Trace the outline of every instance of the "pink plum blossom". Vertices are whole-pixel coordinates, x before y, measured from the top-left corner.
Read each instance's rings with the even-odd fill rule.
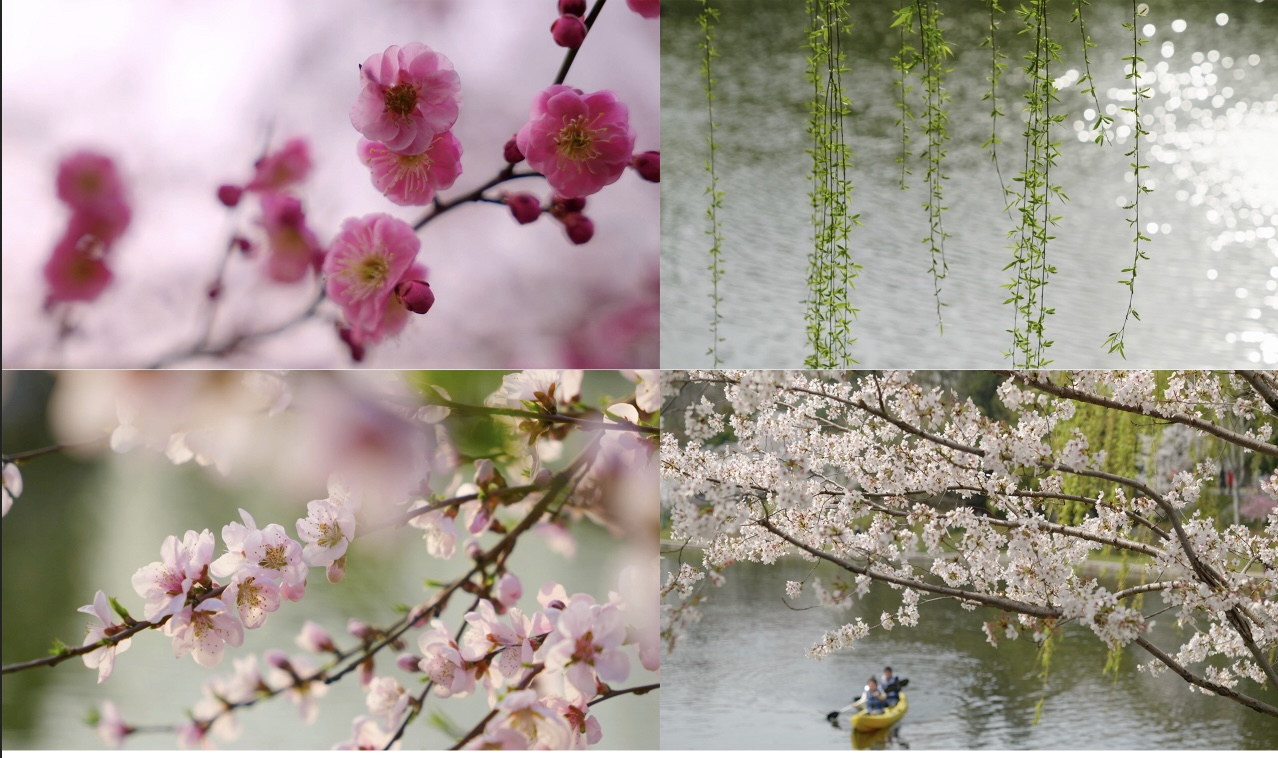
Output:
[[[49,305],[64,302],[89,302],[97,299],[113,280],[113,274],[104,260],[105,249],[91,237],[83,236],[69,229],[55,247],[52,255],[43,268],[43,274],[48,292],[45,302]]]
[[[297,521],[296,527],[299,535],[306,543],[302,551],[304,561],[310,566],[328,566],[344,555],[350,542],[354,538],[356,529],[355,514],[359,507],[359,499],[335,481],[329,483],[329,497],[324,500],[311,501],[308,505],[308,517]]]
[[[229,607],[236,610],[244,626],[250,629],[258,628],[265,623],[267,613],[277,611],[280,606],[280,590],[267,573],[260,568],[245,566],[235,576],[222,595]]]
[[[482,735],[470,741],[463,748],[467,750],[487,750],[526,751],[530,749],[531,745],[527,736],[509,727],[495,727],[491,722],[485,729]]]
[[[381,143],[363,139],[359,141],[357,149],[360,160],[369,167],[374,186],[395,204],[405,206],[427,205],[433,201],[437,191],[451,188],[462,171],[461,160],[462,146],[450,130],[436,134],[425,151],[414,155],[404,155],[391,150]]]
[[[369,140],[384,143],[389,150],[407,155],[418,154],[427,150],[435,136],[450,129],[457,119],[461,102],[460,81],[449,59],[421,43],[413,42],[401,47],[391,45],[384,53],[371,55],[360,67],[362,89],[350,113],[352,126]]]
[[[333,750],[383,750],[394,735],[393,731],[384,730],[376,719],[362,715],[355,718],[352,725],[353,739],[333,745]],[[400,745],[398,741],[389,749],[396,750],[400,749]]]
[[[409,224],[385,214],[372,214],[359,218],[347,219],[329,249],[323,269],[327,277],[327,295],[342,308],[345,319],[351,326],[367,335],[384,334],[391,325],[383,325],[396,287],[408,272],[420,248],[420,242]]]
[[[130,212],[123,185],[113,161],[109,157],[88,151],[80,151],[69,156],[60,163],[57,176],[57,196],[69,206],[75,216],[96,220],[100,224],[94,232],[104,243],[109,244],[115,240],[128,224]]]
[[[268,154],[257,162],[255,176],[245,188],[250,191],[265,192],[275,192],[286,188],[305,179],[312,167],[308,142],[301,138],[293,138],[286,142],[278,151]]]
[[[178,658],[189,651],[198,664],[211,668],[220,662],[226,646],[239,647],[243,641],[243,628],[237,617],[223,600],[211,598],[204,601],[196,608],[184,607],[172,616],[164,627],[165,634],[173,638],[173,649]]]
[[[272,280],[282,283],[294,283],[304,278],[307,272],[323,255],[323,247],[307,225],[300,200],[292,196],[276,193],[266,193],[261,198],[262,214],[261,223],[266,232],[269,243],[269,256],[267,262],[267,273]]]
[[[100,739],[113,748],[119,749],[123,746],[124,738],[134,731],[132,727],[128,726],[123,720],[118,708],[113,701],[103,701],[99,710],[96,730]]]
[[[626,0],[628,7],[643,17],[650,19],[660,17],[660,0]]]
[[[80,607],[78,611],[96,616],[101,623],[90,623],[87,627],[87,633],[82,645],[87,646],[98,642],[104,638],[122,631],[124,627],[113,622],[111,616],[111,611],[106,594],[101,590],[97,590],[93,604]],[[128,650],[132,640],[128,637],[114,644],[96,648],[83,656],[83,661],[88,668],[98,668],[98,684],[104,682],[113,672],[116,653]]]
[[[419,636],[418,643],[423,655],[420,667],[435,684],[434,692],[442,697],[466,696],[474,691],[476,682],[474,663],[464,660],[456,642],[445,624],[438,619],[431,619],[431,629]]]
[[[518,145],[530,166],[543,174],[558,194],[582,198],[618,180],[631,160],[635,136],[628,123],[628,110],[610,90],[586,94],[565,85],[552,85],[537,95],[530,108],[530,120],[517,134]]]
[[[186,601],[187,595],[194,583],[207,569],[212,552],[214,540],[211,532],[204,530],[198,534],[189,529],[181,543],[175,536],[167,536],[161,547],[162,560],[139,569],[132,578],[133,587],[146,601],[144,612],[147,621],[157,621],[180,610]]]

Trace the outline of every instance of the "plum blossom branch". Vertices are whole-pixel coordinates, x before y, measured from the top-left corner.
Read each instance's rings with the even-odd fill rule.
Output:
[[[554,84],[563,84],[575,60],[579,47],[571,47],[567,52],[555,79]],[[587,35],[607,0],[598,0],[584,19],[584,25],[587,31]]]

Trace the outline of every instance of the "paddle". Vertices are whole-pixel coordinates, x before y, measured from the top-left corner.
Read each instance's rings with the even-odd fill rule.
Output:
[[[831,721],[835,721],[840,715],[849,711],[863,706],[865,702],[864,692],[861,697],[851,703],[840,710],[828,712],[827,720]]]

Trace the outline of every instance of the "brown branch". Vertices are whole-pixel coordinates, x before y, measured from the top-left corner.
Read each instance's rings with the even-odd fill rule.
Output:
[[[1167,410],[1150,412],[1138,407],[1123,404],[1106,397],[1060,385],[1019,372],[996,371],[1016,382],[1064,399],[1075,400],[1092,405],[1118,410],[1150,418],[1171,421],[1197,429],[1230,443],[1266,455],[1278,457],[1278,445],[1251,439],[1242,434],[1182,412]]]
[[[1194,685],[1235,701],[1264,714],[1278,717],[1278,707],[1269,704],[1255,699],[1231,689],[1209,681],[1192,673],[1179,664],[1169,655],[1155,646],[1142,636],[1138,636],[1135,641],[1139,645],[1187,682]]]

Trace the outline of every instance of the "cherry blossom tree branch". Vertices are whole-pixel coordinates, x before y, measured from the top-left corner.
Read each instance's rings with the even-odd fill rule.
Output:
[[[1240,703],[1259,712],[1272,716],[1278,717],[1278,707],[1274,706],[1205,679],[1192,673],[1176,662],[1174,658],[1151,643],[1142,636],[1138,636],[1134,641],[1187,682],[1189,683]]]
[[[815,557],[824,559],[852,573],[865,576],[892,584],[917,590],[951,597],[985,606],[1042,618],[1061,618],[1062,610],[1050,606],[1042,606],[992,595],[938,585],[876,571],[867,567],[859,567],[838,556],[807,544],[784,532],[771,523],[771,515],[767,514],[758,521],[759,525],[776,536]]]
[[[1270,374],[1249,370],[1239,370],[1235,372],[1247,381],[1267,403],[1274,412],[1278,415],[1278,382]]]
[[[430,388],[430,396],[426,404],[446,408],[461,415],[489,415],[525,418],[551,423],[574,424],[585,430],[631,432],[655,436],[660,433],[659,427],[633,423],[625,419],[603,419],[510,408],[465,404],[446,399]]]
[[[1266,455],[1278,457],[1278,445],[1255,439],[1189,414],[1156,407],[1152,410],[1118,402],[1111,398],[1054,383],[1041,374],[1031,374],[1023,372],[996,371],[1023,386],[1030,387],[1058,397],[1139,415],[1149,418],[1172,421],[1210,434],[1234,445]]]

